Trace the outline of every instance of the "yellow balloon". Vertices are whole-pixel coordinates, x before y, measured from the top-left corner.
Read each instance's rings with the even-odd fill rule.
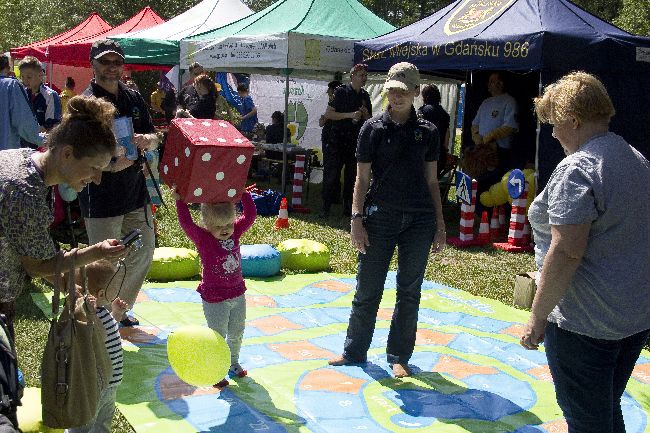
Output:
[[[44,425],[42,419],[41,394],[41,389],[39,388],[28,387],[24,389],[24,393],[22,399],[22,406],[18,406],[17,411],[17,416],[21,430],[25,433],[54,433],[63,432],[63,429],[56,429],[50,428]]]
[[[207,386],[215,384],[225,377],[230,367],[230,350],[224,338],[217,332],[207,327],[190,325],[177,328],[169,336],[167,340],[167,348],[168,358],[172,368],[178,377],[190,385],[199,386]]]
[[[500,183],[503,191],[505,195],[509,196],[508,189],[508,178],[510,175],[512,171],[511,169],[510,171],[509,171],[503,175]]]
[[[503,191],[502,187],[500,183],[496,183],[490,187],[489,191],[493,199],[494,205],[494,206],[498,206],[503,204],[507,202],[507,195],[503,193]]]
[[[480,201],[483,206],[488,207],[493,207],[494,205],[494,201],[489,191],[486,191],[480,194]]]
[[[536,180],[535,173],[534,171],[525,175],[526,182],[528,183],[528,192],[529,190],[528,196],[529,198],[535,196],[536,186]]]

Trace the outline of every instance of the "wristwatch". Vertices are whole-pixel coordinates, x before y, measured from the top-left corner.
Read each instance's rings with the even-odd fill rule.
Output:
[[[350,218],[351,220],[352,221],[358,218],[362,218],[365,216],[361,213],[352,213]]]

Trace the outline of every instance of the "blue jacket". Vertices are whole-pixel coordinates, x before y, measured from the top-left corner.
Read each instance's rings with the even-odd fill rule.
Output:
[[[32,95],[31,90],[27,88],[27,92],[30,97],[32,108],[36,117],[38,124],[47,130],[52,128],[61,122],[62,114],[61,104],[59,95],[51,88],[41,83],[38,93],[36,95]]]
[[[43,140],[39,133],[39,127],[32,111],[26,91],[18,80],[0,75],[0,115],[0,150],[13,149],[17,149],[21,147],[21,139],[38,146],[42,145]]]

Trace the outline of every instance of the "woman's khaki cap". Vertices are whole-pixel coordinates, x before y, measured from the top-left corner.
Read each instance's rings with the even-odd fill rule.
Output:
[[[419,72],[416,66],[407,62],[401,62],[392,66],[388,72],[386,80],[382,89],[387,90],[391,88],[398,88],[409,91],[412,91],[418,88],[420,84],[420,77]]]

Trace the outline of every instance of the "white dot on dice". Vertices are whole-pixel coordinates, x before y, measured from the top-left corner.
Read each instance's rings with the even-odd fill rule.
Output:
[[[235,141],[233,142],[239,143],[240,143],[240,144],[244,142],[242,139],[238,138],[233,140]]]
[[[240,155],[237,159],[237,163],[241,165],[242,164],[246,161],[246,156],[244,155]]]
[[[236,191],[235,189],[232,189],[228,190],[228,196],[232,198],[233,197],[236,195]]]
[[[184,124],[192,126],[193,124],[193,122],[189,121],[185,121]]]
[[[189,147],[186,147],[185,150],[185,156],[188,157],[189,157],[191,152]]]
[[[210,153],[206,153],[202,155],[202,161],[207,162],[211,160],[211,155]]]
[[[216,179],[220,181],[224,179],[225,175],[224,172],[218,172],[215,177],[216,177]]]
[[[194,194],[197,198],[198,197],[202,195],[202,190],[201,188],[196,188],[198,189],[195,189]]]
[[[217,142],[218,141],[222,143],[225,143],[227,140],[223,138],[217,138]]]
[[[175,157],[174,162],[174,164],[177,168],[179,164],[179,162],[178,157]]]
[[[222,127],[227,128],[228,126],[228,124],[223,122],[221,122],[218,124]]]
[[[208,142],[209,140],[208,138],[204,137],[199,137],[199,141],[200,140],[204,142]]]
[[[203,125],[207,127],[211,126],[211,123],[207,121],[203,121],[205,122],[202,122],[202,126]]]
[[[164,165],[163,170],[165,174],[168,174],[168,166],[166,165]]]

